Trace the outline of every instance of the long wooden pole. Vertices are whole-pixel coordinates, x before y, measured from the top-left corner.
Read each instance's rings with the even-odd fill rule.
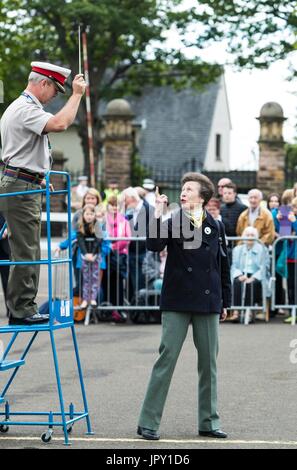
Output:
[[[86,103],[87,119],[88,141],[89,156],[90,174],[90,182],[92,187],[96,186],[95,170],[94,157],[94,151],[93,128],[92,124],[91,103],[90,93],[89,72],[88,65],[87,42],[87,37],[86,32],[83,32],[82,35],[83,57],[84,75],[86,83]]]
[[[78,30],[78,62],[79,66],[78,67],[78,73],[80,74],[82,73],[81,60],[81,27],[79,23]]]

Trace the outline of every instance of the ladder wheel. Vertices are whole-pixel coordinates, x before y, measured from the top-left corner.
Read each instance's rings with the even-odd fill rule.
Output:
[[[53,432],[52,430],[49,430],[45,432],[41,435],[41,440],[45,443],[47,443],[51,441]]]
[[[0,432],[3,433],[7,433],[9,430],[9,426],[5,425],[1,424],[3,425],[0,425]]]

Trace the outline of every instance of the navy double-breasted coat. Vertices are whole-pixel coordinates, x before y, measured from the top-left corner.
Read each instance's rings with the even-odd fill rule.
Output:
[[[155,218],[151,219],[147,236],[147,249],[153,251],[161,251],[167,246],[168,253],[164,275],[160,304],[160,310],[165,311],[177,311],[198,313],[214,313],[221,314],[223,308],[231,307],[231,292],[230,269],[227,254],[224,226],[220,221],[220,231],[217,223],[207,211],[201,228],[198,229],[190,224],[182,209],[173,214],[171,218],[164,222]],[[184,226],[191,227],[185,231]]]

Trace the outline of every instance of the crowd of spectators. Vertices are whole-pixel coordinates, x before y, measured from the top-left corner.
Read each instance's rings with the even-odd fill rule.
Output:
[[[272,193],[264,200],[262,192],[256,188],[251,189],[247,194],[248,208],[241,200],[237,193],[236,185],[231,181],[225,178],[218,181],[218,197],[211,200],[206,208],[215,218],[219,218],[224,224],[229,243],[228,248],[233,289],[233,306],[266,306],[270,317],[277,315],[287,315],[284,321],[290,323],[291,319],[290,310],[282,307],[297,305],[297,289],[296,285],[297,275],[297,241],[293,238],[297,233],[297,184],[291,189],[286,189],[282,194]],[[228,318],[235,322],[239,321],[240,311],[235,307]],[[280,305],[278,309],[271,311],[271,297],[272,289],[275,289],[275,305]],[[252,235],[254,239],[253,243],[246,240],[238,244],[238,237],[250,238]],[[272,274],[272,256],[275,252],[275,270]],[[256,315],[257,319],[266,319],[266,315],[262,312]],[[255,315],[251,314],[251,322],[255,319]],[[273,273],[275,284],[271,283]],[[285,236],[289,237],[287,239],[279,238]]]
[[[141,187],[130,187],[120,192],[115,180],[100,194],[95,188],[81,187],[81,207],[74,206],[76,210],[73,216],[73,254],[77,296],[83,292],[81,308],[89,303],[108,302],[119,307],[127,302],[131,304],[137,303],[137,295],[146,289],[160,292],[167,252],[156,255],[148,252],[144,241],[137,241],[135,237],[146,237],[145,229],[154,210],[154,198],[155,184],[153,180],[146,178]],[[206,208],[214,218],[223,222],[228,240],[228,254],[231,267],[231,277],[233,288],[233,308],[229,315],[229,320],[237,323],[240,319],[240,313],[247,307],[253,307],[249,321],[266,318],[263,314],[264,308],[269,309],[270,317],[277,315],[286,315],[285,321],[291,322],[290,309],[283,309],[287,305],[296,305],[297,301],[296,287],[297,271],[296,241],[290,238],[297,234],[297,184],[291,189],[285,190],[282,195],[271,193],[264,202],[263,193],[258,188],[252,188],[244,198],[245,204],[241,199],[242,195],[238,195],[236,184],[227,178],[222,178],[217,184],[217,196],[211,199]],[[92,276],[88,275],[88,282],[83,283],[83,276],[87,276],[86,265],[83,271],[80,258],[87,256],[81,249],[81,234],[83,207],[90,204],[94,206],[98,228],[93,235],[101,238],[98,243],[100,253],[96,259],[100,269],[93,276],[93,281],[100,285],[96,301],[91,294],[86,298],[86,288]],[[276,244],[275,277],[275,304],[281,307],[272,312],[270,299],[271,293],[271,262],[272,246],[278,238],[286,235],[288,239],[282,239]],[[56,251],[68,247],[68,241],[63,241]],[[110,237],[124,238],[126,240],[110,241]]]
[[[145,179],[142,186],[127,188],[120,192],[116,182],[112,181],[106,189],[100,194],[97,189],[88,187],[86,178],[82,177],[74,190],[78,192],[73,198],[73,212],[71,240],[63,240],[56,249],[57,256],[71,244],[75,284],[74,294],[80,298],[78,308],[85,309],[90,305],[94,307],[105,302],[118,307],[126,304],[137,305],[139,293],[154,291],[160,293],[164,269],[166,262],[166,253],[155,254],[147,251],[145,241],[138,241],[137,237],[145,237],[148,223],[154,212],[155,182],[149,178]],[[214,218],[223,222],[228,240],[228,254],[231,267],[231,277],[233,289],[233,307],[229,314],[229,321],[239,322],[244,308],[253,307],[250,320],[267,318],[267,314],[263,315],[265,309],[269,312],[269,316],[284,315],[284,322],[291,322],[291,307],[297,306],[297,241],[294,237],[297,233],[297,182],[292,189],[286,189],[283,194],[271,193],[265,200],[261,191],[256,188],[251,189],[247,195],[238,195],[236,184],[227,178],[222,178],[217,184],[217,195],[210,200],[206,208]],[[6,290],[9,267],[3,266],[0,271],[4,295]],[[2,243],[3,249],[2,259],[7,258],[8,249],[4,231]],[[273,311],[271,307],[271,296],[273,290],[275,305],[280,307]],[[123,321],[125,316],[117,312],[119,321]],[[272,257],[274,261],[274,269],[272,273]]]

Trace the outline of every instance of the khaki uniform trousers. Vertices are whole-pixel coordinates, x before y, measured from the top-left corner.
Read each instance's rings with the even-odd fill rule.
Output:
[[[198,424],[200,432],[220,429],[219,416],[217,412],[217,371],[216,362],[218,351],[218,336],[219,314],[196,314],[180,312],[162,312],[162,336],[159,351],[160,356],[154,365],[141,411],[138,426],[157,431],[159,427],[172,376],[175,368],[178,357],[187,334],[189,324],[192,323],[194,343],[198,353],[198,400],[199,404],[198,411]]]
[[[11,252],[11,261],[40,261],[40,255],[41,210],[42,202],[42,193],[34,194],[0,197],[0,210],[5,218],[7,223],[8,231],[8,236]],[[26,318],[38,312],[38,307],[35,301],[38,290],[40,269],[40,265],[11,265],[8,282],[7,295],[7,307],[14,318]],[[39,185],[35,183],[28,183],[15,177],[1,175],[0,194],[33,190],[40,189]]]

